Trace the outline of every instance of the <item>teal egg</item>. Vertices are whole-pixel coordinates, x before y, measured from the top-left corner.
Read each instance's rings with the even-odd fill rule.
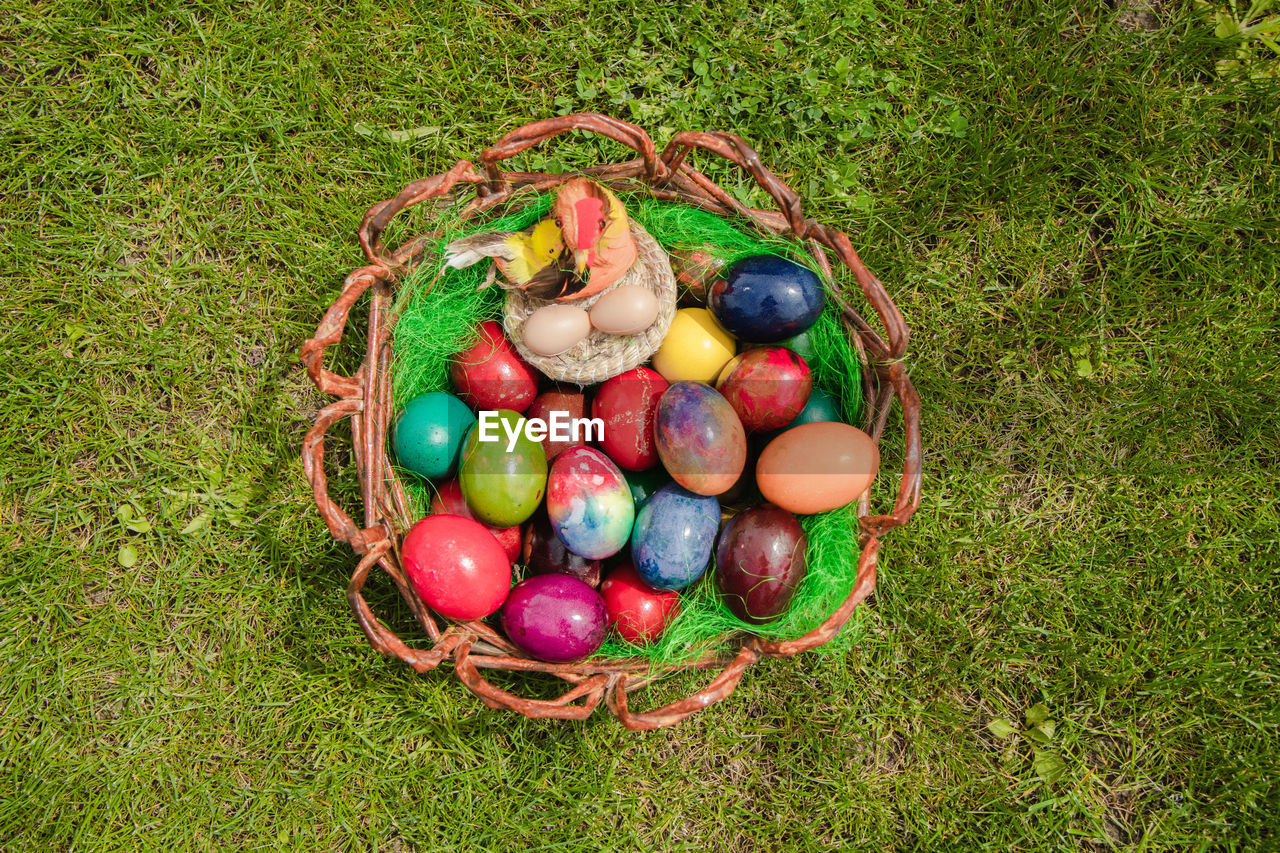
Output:
[[[798,426],[805,423],[822,422],[837,422],[842,421],[837,400],[830,394],[815,387],[811,391],[808,401],[800,413],[786,428]]]
[[[432,479],[447,477],[456,471],[460,449],[468,431],[476,422],[476,417],[463,401],[452,395],[441,392],[430,392],[411,399],[395,422],[393,435],[394,449],[398,465],[422,477]]]

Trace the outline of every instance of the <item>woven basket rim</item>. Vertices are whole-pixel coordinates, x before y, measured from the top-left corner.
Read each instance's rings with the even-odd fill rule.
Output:
[[[537,121],[511,132],[480,156],[485,175],[464,159],[446,172],[409,184],[395,197],[371,207],[358,233],[369,264],[347,276],[342,292],[300,354],[318,389],[341,398],[321,411],[303,443],[303,462],[319,511],[335,538],[350,543],[360,557],[346,593],[357,620],[373,647],[425,673],[450,659],[461,682],[490,707],[504,707],[530,717],[585,719],[602,700],[629,729],[648,729],[674,724],[732,693],[746,669],[763,657],[788,657],[828,641],[874,589],[880,536],[905,523],[919,505],[920,479],[919,399],[902,363],[910,332],[881,283],[865,268],[845,234],[803,217],[799,197],[762,164],[751,146],[729,133],[678,132],[661,155],[639,127],[594,113]],[[857,578],[847,598],[818,628],[796,640],[770,641],[748,636],[734,656],[713,656],[665,666],[659,670],[721,668],[708,685],[686,698],[646,713],[630,710],[627,695],[650,681],[653,667],[646,659],[588,660],[572,664],[551,664],[526,658],[504,637],[482,622],[440,625],[415,594],[399,563],[399,538],[410,522],[407,498],[387,454],[385,438],[392,414],[389,372],[395,282],[422,257],[432,241],[429,233],[414,238],[392,252],[380,241],[390,219],[409,207],[474,187],[475,193],[461,210],[462,219],[476,217],[527,192],[551,188],[581,173],[618,188],[641,189],[658,199],[693,204],[716,213],[743,217],[766,233],[789,234],[807,247],[864,363],[867,430],[878,444],[895,401],[902,405],[905,446],[903,474],[892,513],[869,516],[870,489],[858,502],[860,537]],[[632,160],[561,174],[504,172],[498,163],[543,140],[573,129],[597,132],[633,148],[639,156]],[[323,464],[323,442],[328,429],[341,418],[350,418],[364,509],[363,527],[332,501]],[[374,565],[387,573],[434,644],[427,650],[410,648],[376,618],[361,591]],[[778,212],[745,208],[687,162],[687,153],[697,148],[725,157],[745,170],[778,204]],[[366,359],[354,377],[339,376],[323,367],[324,351],[341,340],[351,309],[367,290],[371,293]],[[511,694],[479,675],[482,668],[548,672],[570,683],[570,690],[554,700],[530,699]],[[882,323],[883,337],[837,291],[828,252],[851,272]]]

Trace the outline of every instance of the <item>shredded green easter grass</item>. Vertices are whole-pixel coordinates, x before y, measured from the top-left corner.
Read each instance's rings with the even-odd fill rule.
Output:
[[[504,292],[497,286],[478,291],[487,271],[484,263],[440,275],[442,249],[449,241],[479,230],[519,230],[533,224],[549,210],[554,196],[547,192],[528,199],[522,208],[482,223],[464,223],[447,216],[429,258],[404,279],[397,302],[398,319],[393,344],[392,385],[397,410],[415,396],[432,391],[449,391],[448,360],[471,343],[474,329],[484,319],[500,319]],[[642,649],[611,634],[596,655],[600,657],[644,657],[657,666],[682,662],[712,652],[729,650],[729,639],[743,629],[773,639],[794,639],[815,628],[845,599],[856,578],[858,549],[856,519],[851,507],[800,519],[808,537],[808,571],[785,614],[765,626],[751,626],[734,617],[717,594],[711,571],[681,595],[681,611],[656,643]],[[758,254],[775,254],[812,267],[812,261],[795,242],[748,232],[747,226],[692,207],[661,202],[647,197],[622,195],[628,211],[667,251],[702,248],[727,261]],[[847,423],[860,424],[863,405],[860,361],[835,310],[829,307],[809,331],[816,355],[808,360],[817,386],[835,396]],[[432,494],[430,484],[402,470],[401,477],[413,511],[424,515]],[[820,648],[827,653],[842,650],[861,636],[860,620],[852,620],[836,639]]]

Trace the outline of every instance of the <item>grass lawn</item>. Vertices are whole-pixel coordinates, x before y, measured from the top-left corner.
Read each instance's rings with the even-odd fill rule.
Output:
[[[0,354],[0,659],[0,847],[14,850],[180,848],[503,850],[534,849],[1263,849],[1280,844],[1280,718],[1275,615],[1280,604],[1280,345],[1279,88],[1215,73],[1231,48],[1174,2],[1160,3],[1160,30],[1129,32],[1104,3],[722,2],[680,11],[629,3],[169,3],[0,0]],[[863,642],[835,656],[810,655],[755,667],[732,698],[673,729],[631,735],[603,711],[583,724],[537,722],[483,708],[447,671],[423,677],[369,649],[343,598],[353,555],[328,537],[301,475],[299,442],[323,400],[307,383],[296,352],[361,256],[353,235],[367,207],[536,117],[592,109],[637,121],[661,144],[678,128],[737,131],[805,197],[810,215],[846,229],[915,329],[908,361],[924,404],[926,468],[922,506],[910,525],[887,536]],[[576,136],[527,156],[531,168],[583,165],[621,153]],[[334,450],[329,462],[342,503],[358,501],[351,455]],[[750,203],[766,201],[727,168],[711,173]],[[377,599],[406,628],[385,581]],[[346,372],[359,361],[354,345],[335,361]]]

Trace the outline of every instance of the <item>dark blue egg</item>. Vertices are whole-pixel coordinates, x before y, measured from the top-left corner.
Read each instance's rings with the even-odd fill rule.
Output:
[[[685,588],[701,576],[709,565],[721,516],[720,502],[713,496],[700,496],[672,482],[655,492],[637,513],[631,540],[633,562],[638,573],[644,581],[654,588],[676,590]]]
[[[709,306],[715,317],[728,332],[742,340],[755,343],[768,343],[781,341],[805,332],[819,317],[825,305],[824,287],[816,274],[806,268],[786,259],[767,254],[742,259],[732,264],[712,286],[709,298]]]

